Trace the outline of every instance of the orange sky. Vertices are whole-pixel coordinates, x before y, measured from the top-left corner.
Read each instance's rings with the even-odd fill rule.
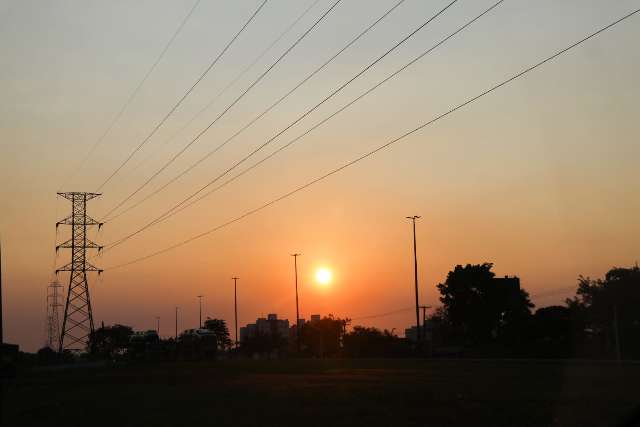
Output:
[[[174,306],[180,306],[180,328],[197,326],[198,294],[204,294],[205,315],[233,320],[233,276],[239,276],[239,314],[241,326],[271,312],[293,320],[295,313],[292,252],[299,252],[301,318],[317,313],[357,318],[413,306],[411,226],[405,216],[418,214],[418,249],[422,303],[437,305],[436,285],[455,264],[494,262],[497,275],[518,275],[531,295],[574,285],[578,275],[602,276],[610,267],[634,264],[639,252],[638,106],[640,57],[634,47],[640,35],[636,17],[526,77],[367,160],[291,198],[195,242],[149,260],[118,269],[109,268],[160,249],[222,223],[260,205],[418,125],[637,7],[637,1],[507,1],[476,25],[280,155],[200,203],[94,260],[107,270],[101,278],[91,277],[95,323],[125,323],[141,330],[155,327],[155,316],[161,316],[161,334],[173,334]],[[54,223],[69,212],[70,204],[54,194],[65,183],[64,191],[94,191],[172,106],[257,5],[258,1],[216,3],[203,1],[121,120],[83,168],[67,180],[152,63],[193,2],[65,2],[55,6],[21,0],[0,2],[0,177],[0,233],[3,241],[5,338],[33,351],[44,343],[45,289],[53,271]],[[95,239],[104,244],[126,235],[179,201],[280,130],[447,3],[407,0],[388,19],[235,141],[165,191],[105,226]],[[312,2],[271,1],[219,64],[126,168],[103,189],[103,196],[90,203],[89,213],[97,219],[126,196],[220,112],[331,4],[323,0],[215,105],[161,150],[162,144],[178,130]],[[231,112],[141,194],[155,189],[243,126],[390,7],[393,1],[346,1]],[[462,1],[331,101],[278,139],[265,155],[285,143],[356,96],[493,3]],[[400,334],[414,320],[412,311],[363,321],[366,325],[397,329]],[[318,266],[330,267],[335,278],[325,289],[313,281]],[[539,306],[559,302],[569,293],[534,300]],[[67,263],[69,254],[61,250],[56,264]]]

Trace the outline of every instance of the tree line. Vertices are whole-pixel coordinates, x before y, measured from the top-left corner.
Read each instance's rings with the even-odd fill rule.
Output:
[[[399,336],[393,331],[351,324],[351,320],[329,316],[305,324],[288,337],[268,332],[258,333],[242,342],[238,348],[233,346],[226,322],[221,319],[206,319],[204,327],[210,334],[197,330],[187,330],[177,339],[162,340],[151,331],[136,334],[131,327],[123,325],[102,326],[91,335],[87,351],[88,356],[99,358],[137,357],[144,358],[155,357],[169,359],[234,356],[257,357],[413,357],[420,356],[443,357],[496,357],[640,359],[640,270],[637,265],[629,268],[613,268],[600,279],[579,276],[575,295],[561,304],[536,309],[527,291],[520,287],[504,286],[496,279],[492,263],[456,265],[438,286],[440,304],[422,327],[424,339],[416,342]],[[61,358],[51,350],[42,349],[38,354],[43,360]]]
[[[457,265],[437,287],[441,304],[422,326],[425,339],[415,342],[399,337],[392,331],[356,325],[348,329],[351,320],[328,316],[317,322],[307,323],[300,330],[301,354],[313,357],[403,357],[420,355],[439,356],[562,358],[640,359],[640,270],[637,265],[629,268],[613,268],[601,279],[579,276],[576,294],[562,305],[547,306],[536,309],[526,289],[499,285],[491,263]],[[242,344],[242,350],[247,354],[291,353],[295,351],[290,339],[288,343],[265,336],[258,336]]]
[[[433,346],[456,346],[460,352],[479,355],[488,354],[513,357],[541,357],[619,358],[640,359],[640,270],[637,265],[629,268],[611,268],[601,280],[579,276],[576,294],[562,305],[547,306],[535,310],[527,292],[522,288],[516,295],[506,296],[492,287],[492,264],[458,266],[448,274],[446,281],[438,286],[442,305],[430,319],[434,332]]]

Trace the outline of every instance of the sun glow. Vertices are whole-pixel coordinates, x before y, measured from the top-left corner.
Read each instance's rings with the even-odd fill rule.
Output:
[[[322,267],[317,270],[315,276],[317,282],[322,285],[327,285],[331,282],[332,278],[332,274],[330,270],[328,268]]]

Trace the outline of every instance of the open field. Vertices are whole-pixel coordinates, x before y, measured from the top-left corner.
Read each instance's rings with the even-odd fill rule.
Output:
[[[294,360],[269,361],[230,360],[224,361],[69,369],[31,373],[20,378],[3,392],[3,426],[43,425],[125,426],[186,425],[387,425],[404,425],[581,426],[636,425],[625,423],[640,406],[640,364],[615,365],[611,363],[497,360]]]

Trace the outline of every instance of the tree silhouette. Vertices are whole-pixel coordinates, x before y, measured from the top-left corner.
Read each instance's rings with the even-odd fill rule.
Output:
[[[577,294],[573,299],[567,300],[567,304],[576,317],[581,316],[586,327],[586,332],[592,334],[610,358],[613,353],[616,337],[615,322],[617,317],[617,334],[621,351],[625,356],[635,358],[640,357],[640,312],[637,308],[640,304],[640,269],[637,265],[630,268],[614,268],[608,271],[603,279],[594,280],[587,277],[579,276]]]
[[[55,351],[50,347],[46,346],[38,350],[36,354],[37,356],[38,363],[43,365],[55,363],[61,359],[59,353]]]
[[[240,350],[247,355],[280,355],[286,351],[287,343],[287,339],[276,333],[266,333],[256,330],[255,334],[247,338],[240,343]]]
[[[225,320],[212,318],[207,318],[204,323],[204,328],[214,332],[217,342],[218,347],[220,350],[224,350],[230,347],[232,342],[231,341],[229,331]]]
[[[539,309],[534,313],[531,330],[532,353],[536,356],[541,357],[553,357],[555,358],[571,356],[573,352],[575,335],[574,335],[572,311],[570,308],[561,306],[547,306]]]
[[[348,357],[360,358],[365,357],[392,357],[403,356],[409,354],[410,347],[406,341],[401,339],[391,332],[387,330],[382,331],[376,328],[371,327],[355,326],[351,332],[345,334],[343,341],[343,346],[344,354]]]
[[[511,343],[517,340],[530,314],[530,310],[533,306],[527,293],[515,286],[507,286],[495,279],[495,275],[491,270],[494,264],[488,263],[476,265],[467,264],[466,266],[457,265],[454,270],[449,272],[445,282],[438,285],[438,289],[441,294],[440,300],[443,304],[443,310],[444,320],[450,324],[453,334],[457,339],[469,344],[483,344],[497,341],[499,339]]]
[[[92,354],[104,357],[111,358],[120,353],[124,352],[127,348],[129,344],[129,338],[133,333],[133,329],[128,326],[117,324],[110,326],[103,326],[97,329],[90,335],[89,342],[89,349]]]
[[[308,322],[303,325],[300,332],[300,340],[306,354],[316,357],[331,357],[337,355],[340,351],[341,340],[346,326],[348,322],[344,319],[334,318],[331,314],[317,321]]]

